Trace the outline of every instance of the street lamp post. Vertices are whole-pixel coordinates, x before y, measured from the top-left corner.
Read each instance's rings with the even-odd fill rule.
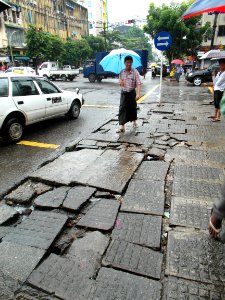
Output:
[[[13,67],[14,65],[14,60],[12,50],[11,42],[13,34],[14,34],[18,31],[13,31],[10,36],[8,41],[9,41],[10,52],[12,63]]]
[[[215,34],[216,32],[217,25],[217,21],[219,14],[218,12],[213,13],[215,14],[214,22],[213,27],[211,41],[210,50],[213,49],[214,45]]]

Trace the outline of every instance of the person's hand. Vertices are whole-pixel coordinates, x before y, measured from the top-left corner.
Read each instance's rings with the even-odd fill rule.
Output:
[[[141,98],[140,94],[137,94],[136,97],[136,101],[140,99]]]
[[[212,72],[212,76],[216,76],[216,71],[214,69]]]
[[[119,85],[122,87],[124,87],[124,80],[119,79],[121,80],[119,80]]]

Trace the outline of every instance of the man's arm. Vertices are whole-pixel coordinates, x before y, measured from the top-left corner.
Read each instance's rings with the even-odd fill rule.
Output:
[[[215,80],[216,85],[220,87],[221,86],[225,84],[225,72],[224,72],[219,76],[218,80]]]
[[[136,100],[138,100],[141,96],[141,81],[140,76],[138,71],[136,69],[135,73],[136,81],[136,87],[137,91]]]

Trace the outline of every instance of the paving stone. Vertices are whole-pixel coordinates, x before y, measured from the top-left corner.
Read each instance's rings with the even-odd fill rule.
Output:
[[[156,181],[160,180],[164,181],[168,171],[169,167],[169,163],[161,161],[144,161],[138,169],[134,176],[135,179],[146,180],[151,180]]]
[[[13,227],[5,226],[0,226],[0,240],[10,232],[11,232],[12,229],[13,231]]]
[[[4,274],[0,269],[0,299],[3,300],[14,300],[14,293],[18,287],[19,285],[17,281],[6,274]]]
[[[153,157],[159,157],[163,158],[166,152],[166,151],[161,149],[155,148],[153,148],[149,150],[148,155],[152,156]]]
[[[153,216],[140,214],[126,213],[119,213],[117,218],[115,227],[112,233],[112,238],[126,241],[144,246],[158,248],[160,247],[161,234],[162,216]]]
[[[105,236],[101,233],[97,231],[92,232],[88,233],[85,237],[75,240],[69,249],[68,254],[65,256],[68,258],[81,268],[83,272],[85,271],[86,276],[90,278],[94,276],[96,272],[96,270],[100,268],[101,260],[102,256],[107,248],[109,241],[109,237]]]
[[[208,232],[174,232],[169,232],[167,254],[167,259],[166,274],[183,278],[193,280],[199,281],[203,283],[214,283],[218,284],[224,282],[225,278],[225,245],[213,239],[209,236]]]
[[[200,181],[215,182],[219,182],[223,181],[224,177],[224,172],[222,169],[206,167],[189,165],[180,164],[176,164],[175,166],[174,175],[175,181],[177,177],[181,180],[189,180]]]
[[[118,201],[114,200],[104,199],[102,199],[95,204],[80,220],[77,224],[79,226],[93,228],[103,230],[111,230],[114,225],[117,216],[118,210],[120,205]]]
[[[112,134],[96,132],[97,133],[93,133],[87,138],[91,140],[92,140],[108,142],[118,142],[120,136],[118,136],[120,135],[115,133],[113,134]]]
[[[97,150],[86,149],[72,152],[68,152],[62,155],[54,161],[50,163],[31,174],[31,177],[35,178],[39,180],[44,180],[63,184],[68,185],[74,182],[77,182],[80,177],[81,173],[87,168],[89,168],[92,163],[97,160],[97,158],[104,152],[101,150]]]
[[[79,145],[94,146],[97,144],[97,141],[91,140],[81,140],[79,143]]]
[[[225,153],[223,152],[218,152],[208,151],[208,160],[217,162],[221,163],[225,163]]]
[[[140,213],[160,215],[164,215],[164,203],[165,199],[164,192],[164,181],[158,181],[138,180],[132,179],[129,185],[122,204],[121,209],[123,211],[135,212]]]
[[[121,136],[119,140],[121,142],[136,144],[140,145],[144,145],[151,146],[153,144],[153,140],[154,139],[150,138],[149,134],[143,133],[138,133],[138,134],[134,131],[135,132],[131,132],[121,135]]]
[[[225,290],[222,285],[212,285],[205,284],[198,282],[191,281],[169,276],[167,281],[165,285],[163,296],[163,300],[171,300],[190,299],[194,299],[209,300],[213,299],[216,300],[220,300],[224,299],[225,294]]]
[[[90,187],[76,186],[74,188],[70,189],[63,203],[63,207],[70,210],[75,210],[73,211],[79,210],[81,206],[87,202],[95,192],[97,190],[95,189]]]
[[[34,203],[37,207],[54,208],[59,208],[62,204],[66,196],[69,189],[68,187],[59,187],[61,188],[57,188],[42,195],[41,195],[35,199]]]
[[[28,279],[28,283],[37,288],[47,292],[61,299],[68,300],[75,299],[84,300],[91,299],[91,295],[93,294],[94,285],[94,281],[90,280],[86,275],[85,270],[83,271],[81,266],[75,264],[72,260],[52,254],[35,270],[34,270]]]
[[[82,173],[78,179],[80,183],[99,188],[105,190],[116,192],[121,194],[126,186],[127,182],[129,181],[144,157],[142,153],[129,152],[122,150],[118,151],[114,150],[106,150],[99,158],[98,160],[87,169],[87,171]]]
[[[105,268],[101,268],[98,275],[97,280],[97,285],[95,293],[94,292],[93,300],[115,300],[113,299],[122,300],[128,299],[131,300],[149,300],[151,296],[151,300],[156,300],[160,299],[161,291],[162,288],[161,283],[150,279],[119,271],[111,269]]]
[[[138,274],[146,276],[153,278],[160,279],[163,255],[160,253],[139,245],[119,240],[113,240],[110,245],[104,257],[102,262],[103,266],[110,266],[127,271]]]
[[[13,242],[6,242],[4,241],[0,243],[0,266],[1,274],[8,276],[17,281],[23,283],[27,278],[40,261],[44,255],[45,251],[41,249],[36,248],[25,245],[20,245]]]
[[[10,201],[11,201],[16,204],[27,204],[31,202],[31,201],[34,197],[36,193],[36,191],[34,190],[30,181],[28,181],[23,184],[4,197],[5,200]]]
[[[4,203],[0,203],[0,225],[1,225],[11,220],[18,215],[18,213],[14,208],[9,206]]]
[[[172,195],[188,198],[203,198],[201,199],[207,198],[212,199],[216,199],[220,196],[221,190],[221,185],[218,183],[210,183],[198,181],[186,180],[182,180],[176,181],[176,177],[174,183],[173,181],[173,186]]]
[[[168,161],[175,160],[175,162],[189,162],[193,164],[197,161],[198,161],[202,164],[203,162],[207,160],[207,152],[205,151],[190,150],[186,148],[182,147],[178,147],[180,148],[170,149],[168,149],[165,156],[165,160]]]
[[[60,298],[57,298],[42,291],[34,288],[28,285],[25,284],[15,292],[14,300],[57,300]]]
[[[207,229],[211,213],[212,205],[213,207],[213,202],[204,200],[205,199],[190,199],[186,198],[172,197],[171,209],[170,220],[170,224],[172,225],[176,225],[188,227],[192,227],[202,229]]]
[[[14,228],[13,231],[6,235],[3,240],[13,242],[24,245],[28,245],[34,247],[47,250],[51,245],[60,233],[64,226],[67,221],[67,216],[52,212],[34,211],[31,215]]]

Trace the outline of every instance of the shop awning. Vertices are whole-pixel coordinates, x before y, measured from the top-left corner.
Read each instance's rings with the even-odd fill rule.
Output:
[[[11,8],[11,5],[10,5],[4,1],[0,0],[0,12],[1,12],[7,9]]]
[[[14,60],[30,60],[30,57],[26,56],[14,56]]]

